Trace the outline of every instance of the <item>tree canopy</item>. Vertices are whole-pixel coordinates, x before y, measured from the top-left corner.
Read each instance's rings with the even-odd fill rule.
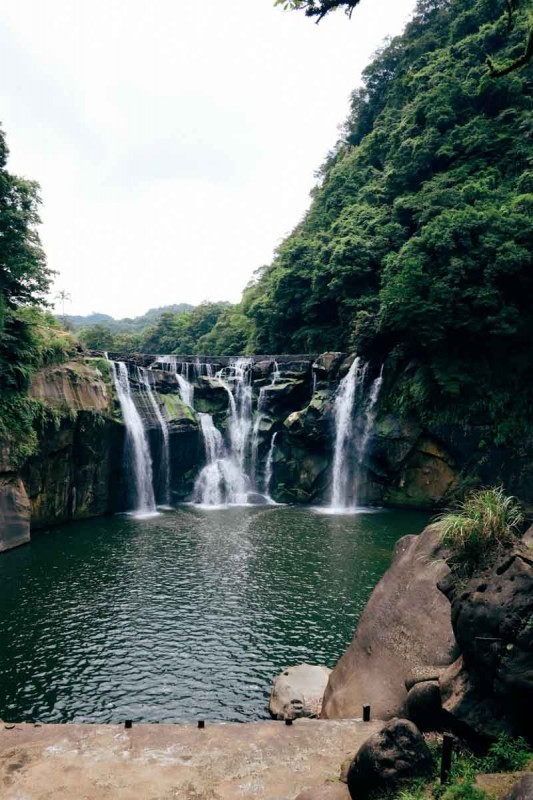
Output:
[[[529,63],[533,58],[533,26],[531,16],[531,0],[505,0],[504,9],[507,16],[509,30],[513,29],[515,22],[515,15],[523,11],[528,17],[529,25],[526,33],[523,51],[505,64],[496,64],[489,54],[485,57],[491,77],[499,77],[521,68]],[[283,6],[284,10],[303,10],[306,16],[317,18],[318,22],[331,12],[340,8],[350,17],[355,7],[359,4],[360,0],[275,0],[274,4]]]
[[[528,341],[533,333],[533,274],[531,269],[533,185],[531,131],[531,69],[509,72],[494,81],[483,63],[487,53],[494,63],[508,63],[521,54],[529,23],[527,16],[515,16],[510,30],[505,4],[482,0],[421,0],[404,34],[387,43],[363,73],[363,85],[352,93],[350,112],[340,139],[322,164],[309,211],[290,236],[281,244],[271,265],[261,269],[232,314],[234,342],[246,338],[242,352],[316,352],[328,349],[353,349],[372,361],[386,362],[395,387],[388,395],[390,404],[400,413],[434,420],[493,421],[496,439],[514,434],[533,401],[533,369]],[[216,324],[221,342],[225,317]]]

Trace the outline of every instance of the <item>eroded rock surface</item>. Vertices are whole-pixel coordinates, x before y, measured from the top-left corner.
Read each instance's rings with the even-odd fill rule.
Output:
[[[447,591],[452,600],[451,616],[453,627],[461,653],[461,659],[448,669],[441,679],[444,709],[457,720],[480,734],[495,735],[501,731],[517,734],[533,735],[533,585],[533,554],[527,546],[519,546],[505,556],[491,569],[481,576],[471,580],[463,590]]]
[[[449,573],[440,541],[437,526],[430,526],[419,536],[405,536],[397,543],[393,563],[374,590],[364,611],[352,642],[332,672],[324,698],[322,713],[325,718],[348,717],[361,717],[363,704],[371,704],[372,716],[385,719],[403,714],[407,698],[406,679],[419,672],[422,676],[452,663],[457,656],[457,648],[452,628],[449,602],[437,587],[438,581]]]
[[[338,772],[340,763],[379,727],[376,723],[311,720],[301,719],[289,727],[279,722],[207,724],[204,730],[198,730],[196,725],[135,725],[128,731],[117,725],[17,725],[7,730],[0,724],[0,797],[4,800],[72,800],[77,797],[86,800],[204,800],[269,800],[292,799],[311,787],[323,788]],[[343,794],[325,795],[330,800],[343,800]]]
[[[30,538],[30,523],[31,505],[24,486],[21,480],[15,477],[0,478],[0,552],[11,549],[28,542]]]

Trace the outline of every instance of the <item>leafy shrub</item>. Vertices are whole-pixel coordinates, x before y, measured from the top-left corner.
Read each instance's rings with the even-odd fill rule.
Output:
[[[441,796],[441,800],[486,800],[487,796],[485,792],[475,786],[472,780],[467,780],[463,782],[454,784],[447,787]]]
[[[438,517],[437,521],[441,524],[441,539],[444,545],[450,548],[458,562],[474,566],[485,560],[515,539],[524,521],[524,517],[519,501],[514,497],[505,494],[502,486],[474,491],[467,495],[464,501],[460,503],[455,513],[447,513]]]
[[[489,773],[496,772],[510,772],[522,770],[530,762],[533,757],[533,753],[529,747],[525,739],[518,737],[513,738],[503,733],[489,748],[487,755],[481,760],[479,766],[481,771]]]

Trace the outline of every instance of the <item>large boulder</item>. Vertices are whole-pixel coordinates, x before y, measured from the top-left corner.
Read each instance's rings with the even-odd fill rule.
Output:
[[[461,653],[461,659],[448,669],[441,679],[444,709],[456,720],[479,734],[492,736],[503,730],[513,735],[533,735],[533,601],[533,552],[525,545],[518,545],[484,574],[471,580],[463,590],[455,589],[449,582],[446,589],[452,603],[452,624]]]
[[[0,552],[14,548],[30,541],[30,523],[31,505],[23,483],[20,479],[13,477],[0,478]]]
[[[452,663],[457,657],[456,643],[451,624],[449,603],[436,584],[450,572],[440,540],[438,525],[431,525],[420,536],[405,536],[397,543],[392,565],[375,588],[364,611],[352,642],[332,672],[325,694],[322,715],[326,718],[359,717],[363,705],[370,703],[373,717],[386,719],[403,714],[407,697],[406,680],[414,674],[424,677]]]
[[[403,719],[393,719],[378,732],[372,736],[361,746],[348,771],[347,780],[350,796],[356,800],[365,800],[379,790],[384,791],[395,788],[402,780],[431,774],[433,767],[433,760],[428,747],[420,731],[411,721]]]
[[[277,676],[274,683],[269,704],[269,710],[272,717],[276,719],[292,719],[300,717],[318,717],[321,711],[323,696],[331,671],[326,666],[313,665],[305,663],[287,669]]]

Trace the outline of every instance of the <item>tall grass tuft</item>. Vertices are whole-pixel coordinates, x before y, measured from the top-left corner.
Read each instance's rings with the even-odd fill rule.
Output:
[[[453,553],[457,561],[467,565],[476,566],[485,561],[509,544],[516,538],[524,521],[524,515],[520,504],[516,497],[506,495],[502,486],[493,488],[473,491],[459,504],[455,512],[440,515],[437,519],[441,526],[441,540]]]

